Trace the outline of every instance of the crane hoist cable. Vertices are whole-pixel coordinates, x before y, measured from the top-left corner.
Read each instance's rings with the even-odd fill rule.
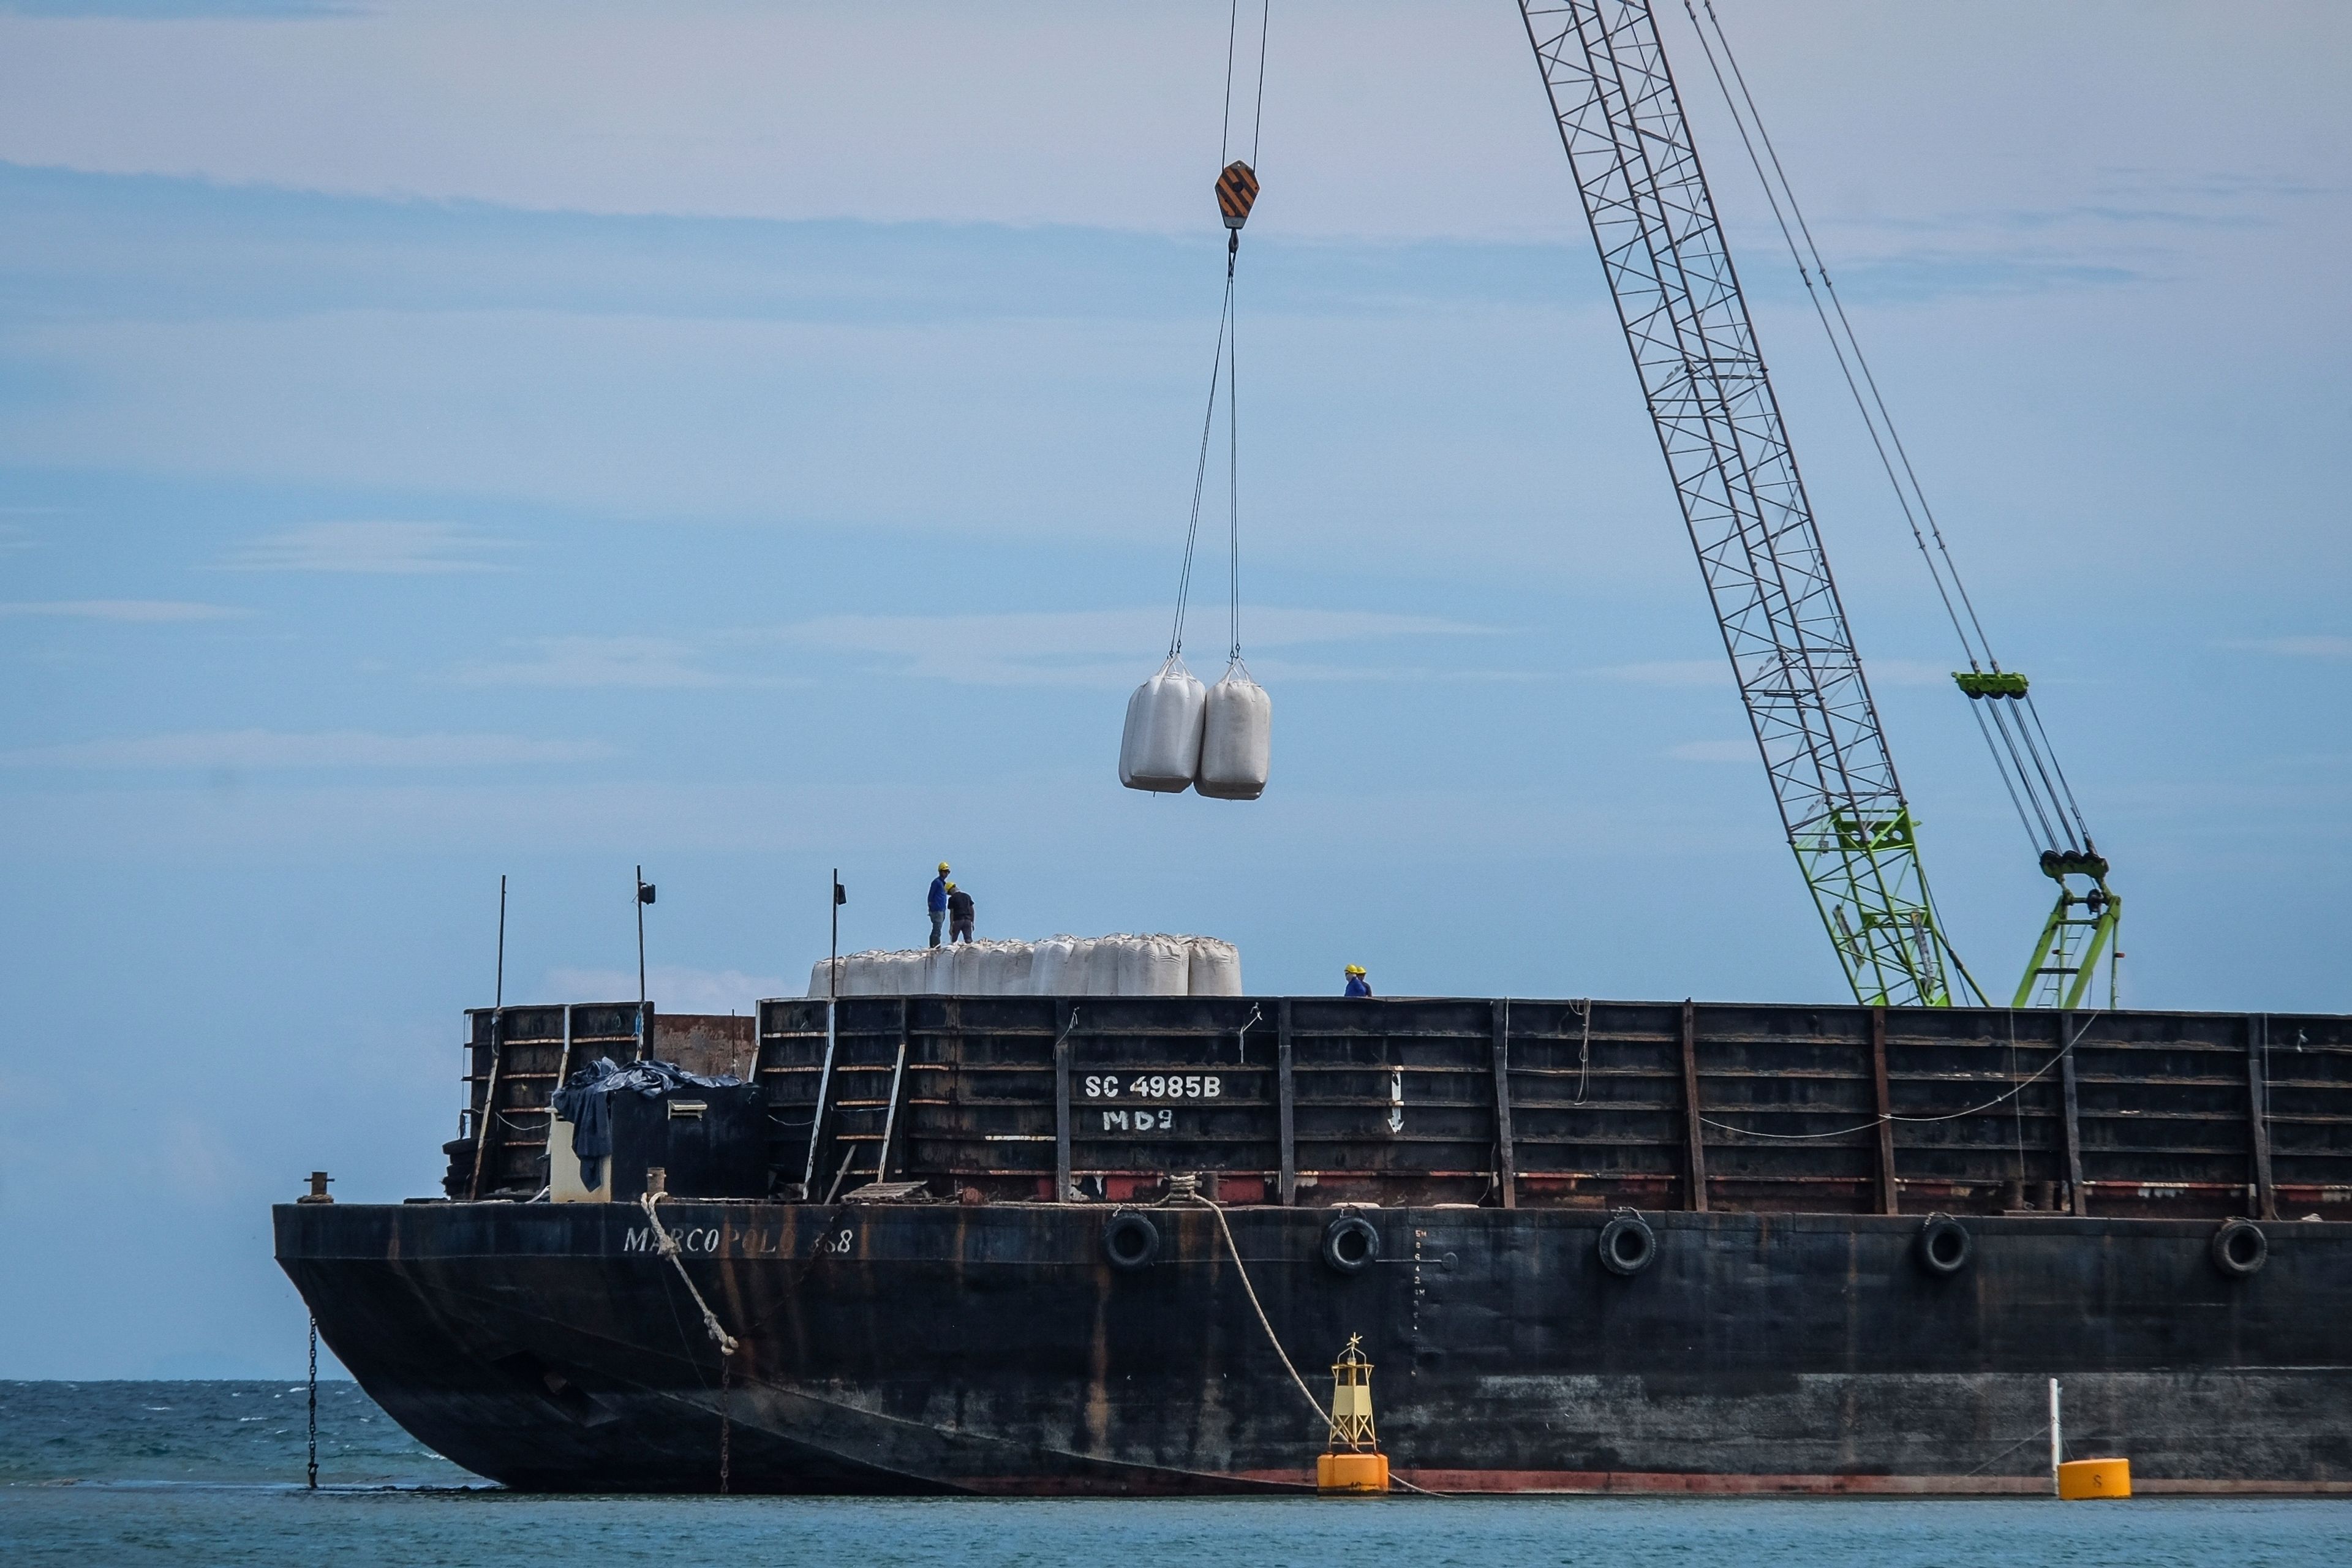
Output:
[[[1260,190],[1255,169],[1261,139],[1270,0],[1262,0],[1256,86],[1253,104],[1249,159],[1228,161],[1233,141],[1233,92],[1238,47],[1240,0],[1232,0],[1229,16],[1228,52],[1221,125],[1220,172],[1214,185],[1222,220],[1228,233],[1224,284],[1169,651],[1171,660],[1180,658],[1222,375],[1228,426],[1229,659],[1241,658],[1238,500],[1238,325],[1236,268],[1240,235]]]
[[[1682,0],[1685,11],[1891,487],[1962,648],[1969,668],[1955,674],[2043,872],[2059,885],[2057,903],[2017,993],[2018,1005],[2034,999],[2071,1007],[2080,1003],[2101,949],[2115,938],[2122,900],[2105,885],[2109,864],[2098,851],[2022,673],[2001,668],[1944,536],[1711,0]],[[2091,886],[2078,895],[2067,879],[2084,878]]]

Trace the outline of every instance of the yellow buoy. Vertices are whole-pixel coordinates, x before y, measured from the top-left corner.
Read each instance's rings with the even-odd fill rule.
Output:
[[[2131,1497],[2130,1466],[2126,1458],[2095,1458],[2064,1462],[2058,1466],[2058,1495],[2063,1500]]]
[[[1389,1490],[1388,1460],[1377,1449],[1369,1380],[1372,1365],[1360,1351],[1360,1335],[1352,1335],[1332,1369],[1334,1384],[1327,1451],[1318,1458],[1317,1479],[1318,1493],[1341,1495],[1383,1495]]]

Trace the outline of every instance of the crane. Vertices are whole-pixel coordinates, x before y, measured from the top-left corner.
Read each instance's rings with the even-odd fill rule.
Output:
[[[1527,32],[1790,846],[1856,999],[1870,1005],[1945,1005],[1986,998],[1945,935],[1927,881],[1916,830],[1843,608],[1649,0],[1519,0]],[[1910,465],[1717,25],[1699,37],[1732,112],[1962,643],[1969,668],[1955,673],[2058,896],[2012,1003],[2076,1007],[2115,935],[2122,907],[2034,708],[2027,678],[1995,660]]]

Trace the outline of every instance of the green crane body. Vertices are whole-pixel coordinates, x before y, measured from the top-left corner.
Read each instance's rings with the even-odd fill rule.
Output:
[[[1919,852],[1916,821],[1900,785],[1648,0],[1519,0],[1530,43],[1791,849],[1853,994],[1864,1004],[1941,1006],[1984,996],[1942,932]],[[2029,798],[2042,818],[2042,868],[2059,883],[2059,896],[2016,994],[2015,1005],[2079,1006],[2099,957],[2112,949],[2121,906],[2049,751],[2022,675],[2001,669],[1952,605],[1967,605],[1932,521],[1924,535],[1894,462],[1887,468],[1970,659],[1956,680],[1973,706],[2022,816]],[[1702,28],[1701,42],[1728,100],[1732,89]],[[1774,191],[1752,142],[1748,155]]]

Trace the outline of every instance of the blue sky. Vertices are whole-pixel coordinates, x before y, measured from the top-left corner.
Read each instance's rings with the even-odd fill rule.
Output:
[[[1254,805],[1133,795],[1112,778],[1121,704],[1165,643],[1223,255],[1212,209],[1223,7],[0,5],[0,993],[16,1022],[0,1113],[0,1227],[20,1265],[0,1276],[0,1376],[285,1373],[299,1364],[300,1310],[268,1260],[267,1207],[322,1165],[348,1200],[429,1193],[456,1120],[459,1010],[490,997],[498,876],[510,876],[509,998],[618,994],[633,981],[632,865],[662,887],[648,929],[656,1001],[685,1011],[798,989],[824,939],[826,871],[842,867],[850,945],[914,942],[929,864],[952,858],[994,934],[1176,929],[1235,939],[1253,990],[1326,990],[1355,961],[1387,992],[1833,999],[1838,976],[1785,850],[1511,8],[1276,5],[1260,202],[1243,254],[1244,645],[1276,702],[1275,785]],[[2352,1007],[2340,890],[2352,881],[2352,567],[2340,481],[2352,402],[2346,254],[2352,17],[2332,6],[1720,4],[2005,660],[2030,672],[2128,904],[2125,995],[2144,1005],[2288,1010]],[[2021,966],[2046,888],[1949,680],[1948,634],[1716,104],[1686,70],[1693,110],[1958,947],[1981,974]],[[1191,645],[1213,674],[1223,616],[1218,556]]]

